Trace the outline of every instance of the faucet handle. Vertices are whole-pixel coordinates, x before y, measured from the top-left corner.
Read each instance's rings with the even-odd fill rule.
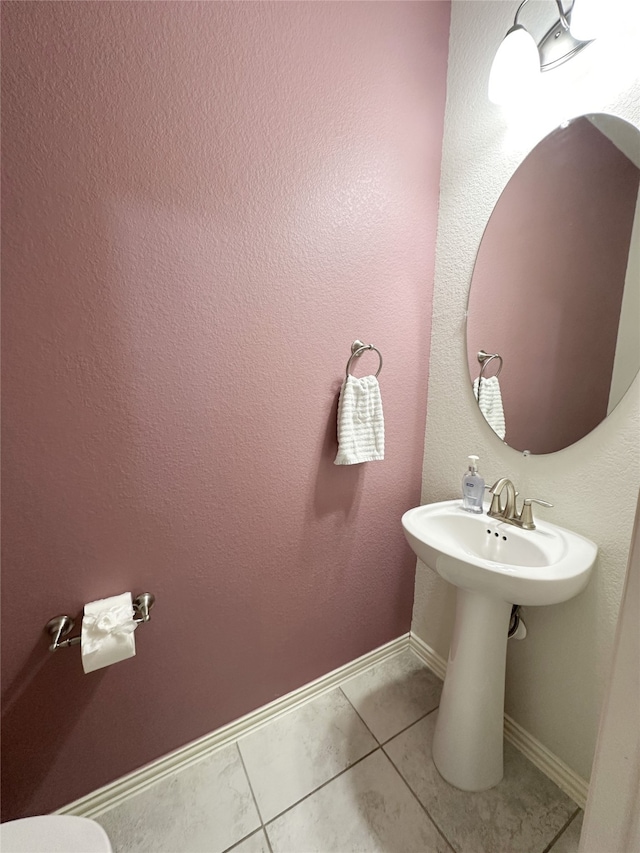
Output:
[[[535,524],[533,519],[532,502],[549,508],[554,506],[554,505],[544,500],[538,499],[525,498],[519,518],[519,525],[522,529],[529,530],[535,530]]]
[[[500,501],[500,495],[493,493],[490,508],[488,512],[489,516],[500,516],[503,512]],[[493,492],[493,490],[491,489],[488,491]]]

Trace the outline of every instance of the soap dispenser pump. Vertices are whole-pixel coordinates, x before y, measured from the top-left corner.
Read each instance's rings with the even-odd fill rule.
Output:
[[[483,503],[485,484],[484,479],[479,475],[477,464],[480,458],[475,455],[469,455],[469,467],[462,480],[462,486],[463,508],[468,511],[479,514],[483,512]]]

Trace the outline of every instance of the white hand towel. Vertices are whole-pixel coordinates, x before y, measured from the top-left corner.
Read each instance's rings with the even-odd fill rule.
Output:
[[[384,459],[384,425],[382,405],[379,385],[376,377],[372,375],[360,378],[349,375],[344,381],[340,395],[338,409],[338,451],[334,464],[339,465],[347,465]]]
[[[485,418],[491,427],[500,439],[504,440],[506,433],[506,427],[499,381],[496,376],[483,378],[480,395],[479,407]],[[478,384],[479,380],[477,377],[473,383],[473,390],[476,400],[478,400]]]

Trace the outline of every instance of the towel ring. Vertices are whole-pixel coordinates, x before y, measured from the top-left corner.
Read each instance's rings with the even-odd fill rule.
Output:
[[[481,364],[480,374],[479,379],[486,378],[485,373],[486,369],[491,361],[495,359],[499,360],[498,370],[493,376],[498,377],[502,371],[503,363],[503,358],[498,354],[487,354],[484,350],[480,350],[477,355],[477,359]]]
[[[383,362],[382,356],[379,350],[374,346],[370,344],[365,344],[359,340],[353,342],[351,348],[352,354],[347,362],[346,371],[346,378],[350,375],[350,370],[351,364],[354,358],[359,358],[366,350],[372,350],[376,352],[379,358],[379,366],[375,376],[377,378],[381,371]]]

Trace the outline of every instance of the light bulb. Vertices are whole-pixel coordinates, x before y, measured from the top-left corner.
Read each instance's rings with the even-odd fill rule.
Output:
[[[570,15],[570,31],[572,36],[579,41],[590,41],[601,35],[604,14],[602,0],[574,0]]]
[[[540,79],[540,59],[535,41],[524,27],[516,25],[507,34],[497,50],[490,72],[488,96],[493,103],[506,104],[531,93]]]

